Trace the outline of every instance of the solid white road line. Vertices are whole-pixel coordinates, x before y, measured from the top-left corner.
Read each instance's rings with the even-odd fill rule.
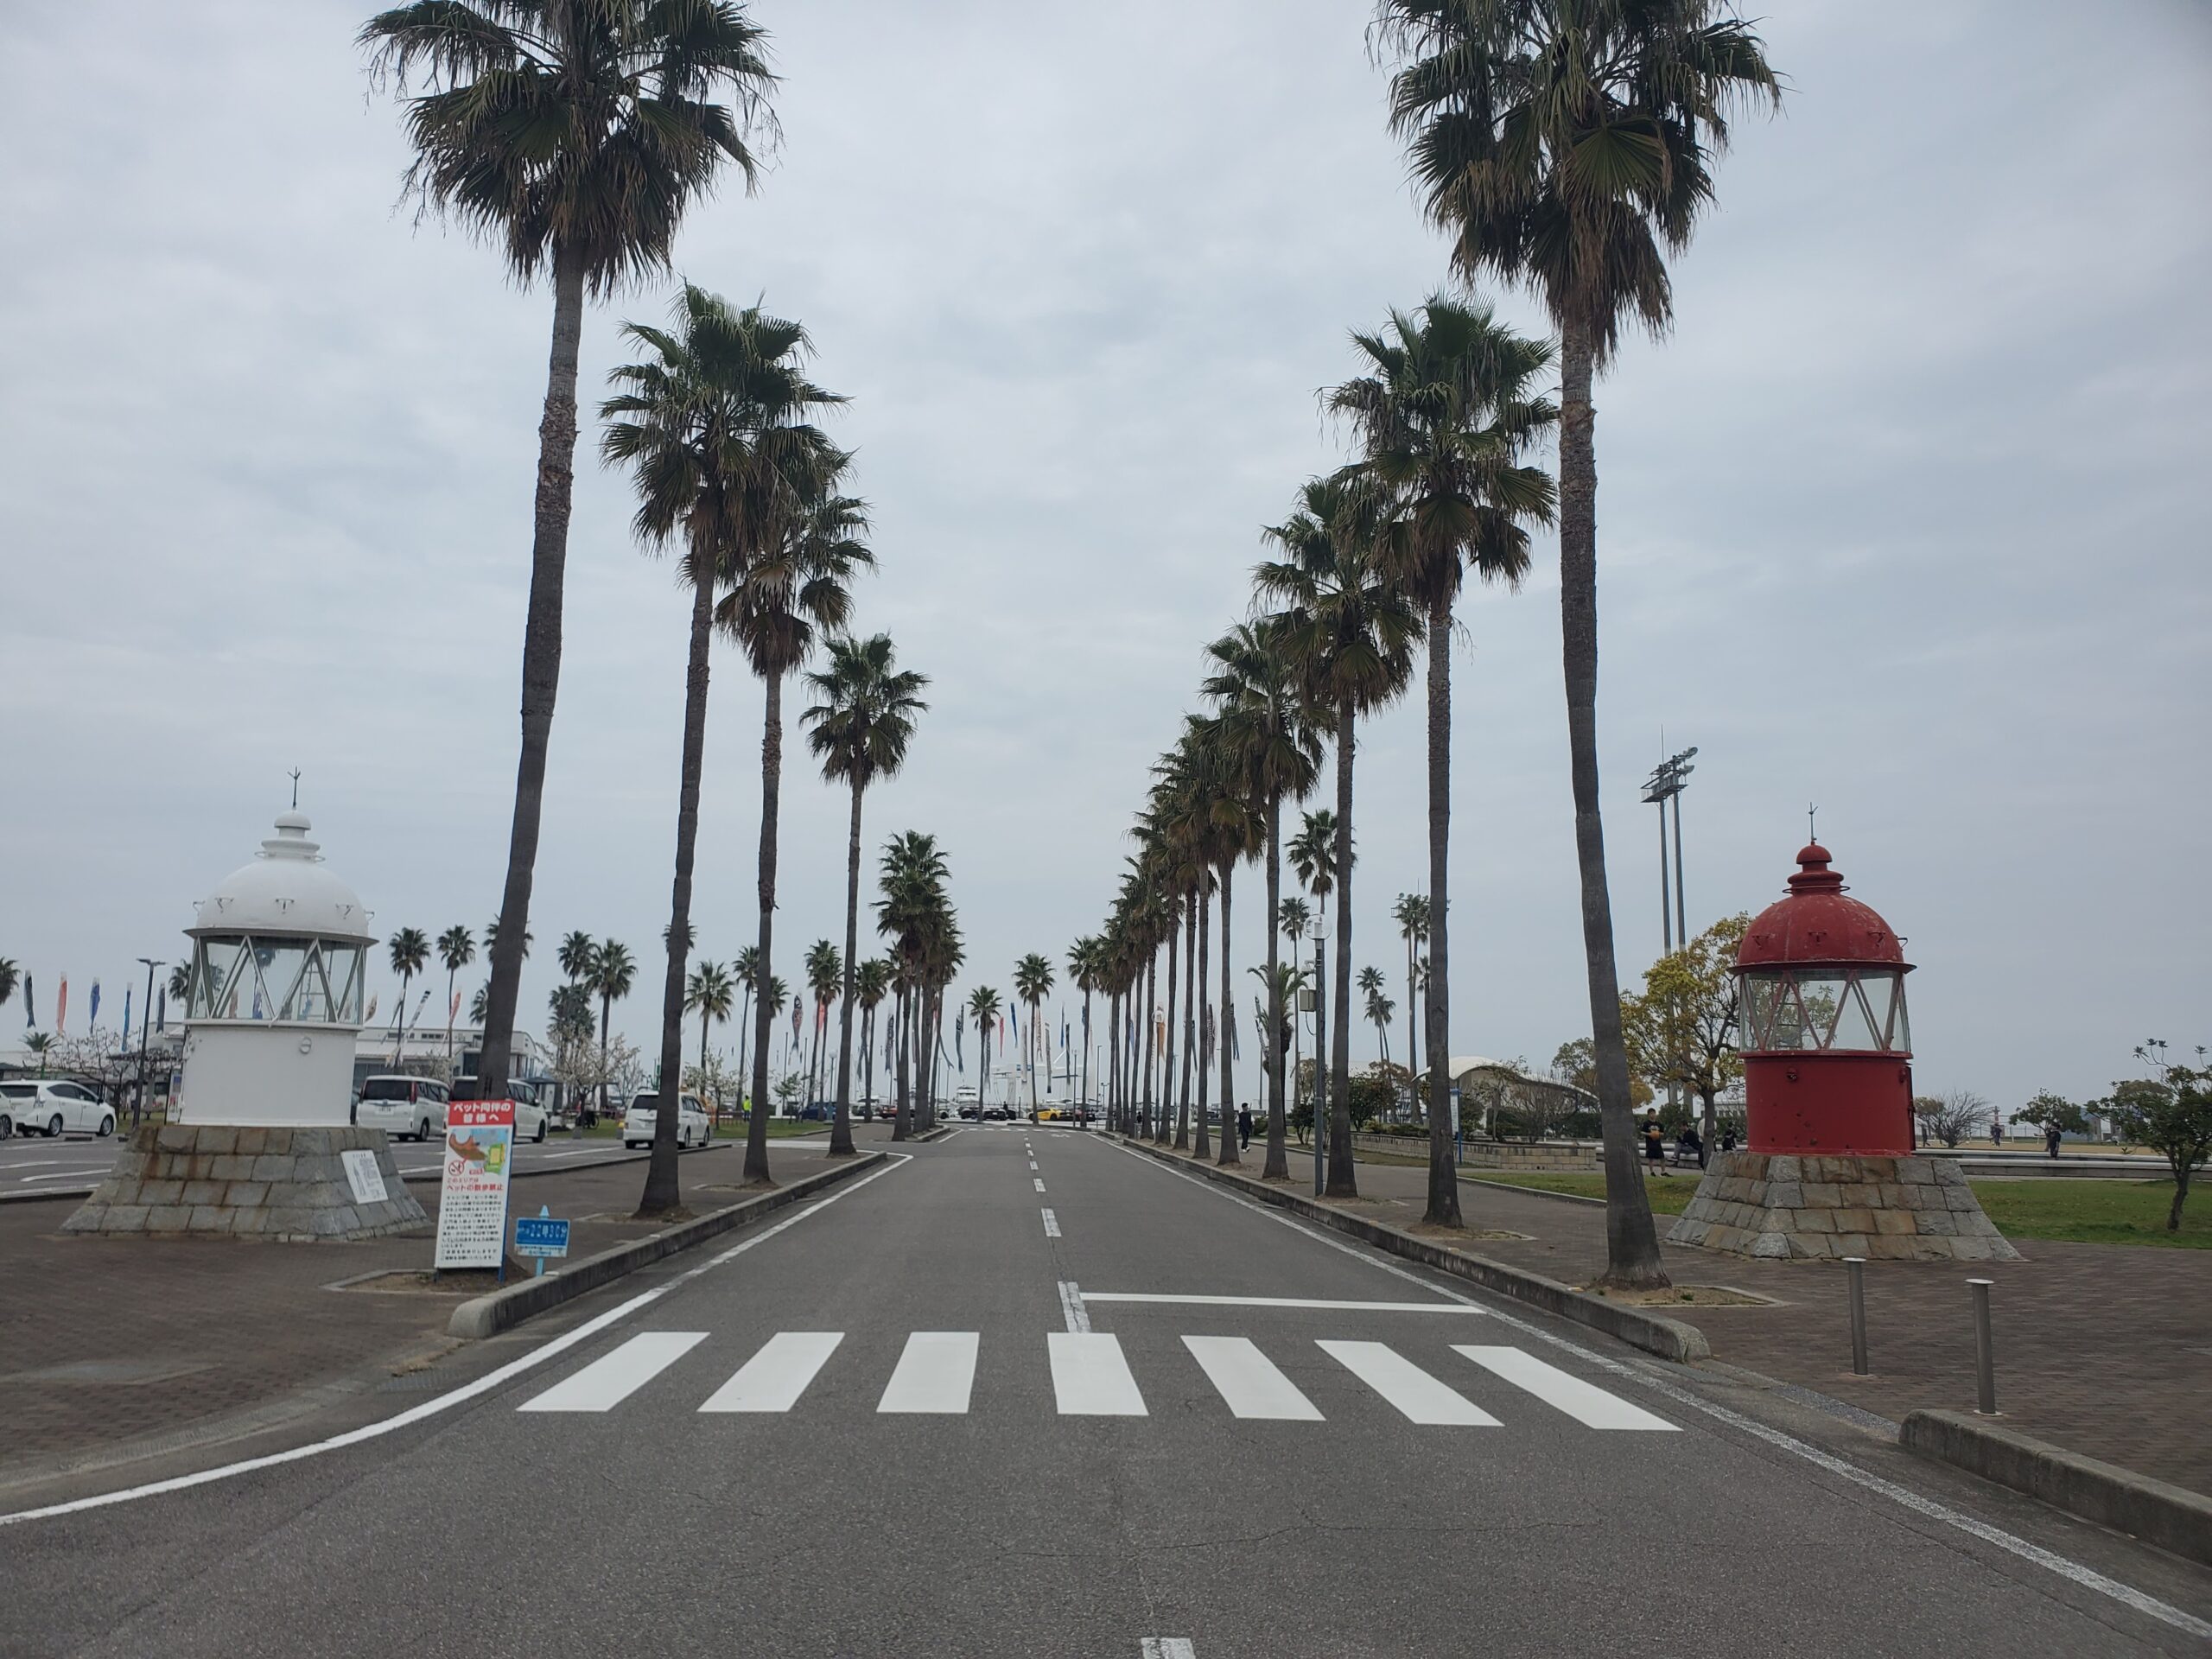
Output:
[[[2089,1567],[1872,1472],[1796,1437],[1499,1308],[1476,1307],[1523,1334],[1575,1356],[1595,1367],[1661,1394],[1684,1408],[1702,1414],[1930,1520],[1967,1534],[2198,1639],[2212,1640],[2212,1623]],[[1421,1288],[1475,1307],[1471,1296],[1438,1285],[1366,1249],[1330,1236],[1295,1219],[1122,1146],[1115,1145],[1123,1154]]]
[[[91,1174],[104,1173],[108,1166],[105,1166],[87,1168],[64,1168],[18,1178],[18,1184],[78,1177]]]
[[[1033,1179],[1034,1191],[1041,1193],[1046,1191],[1046,1185],[1040,1177]]]
[[[1320,1421],[1323,1414],[1248,1338],[1185,1336],[1182,1339],[1236,1418],[1244,1419]]]
[[[1317,1344],[1414,1423],[1421,1425],[1496,1427],[1499,1421],[1381,1343],[1321,1339]]]
[[[784,1332],[776,1333],[750,1360],[698,1408],[702,1414],[780,1413],[789,1411],[842,1339],[843,1332]]]
[[[610,1410],[707,1338],[707,1332],[652,1332],[638,1334],[563,1381],[523,1402],[517,1409],[524,1412],[602,1413]]]
[[[1084,1300],[1122,1304],[1166,1304],[1227,1306],[1274,1307],[1337,1311],[1460,1314],[1482,1314],[1484,1309],[1448,1302],[1422,1303],[1196,1294],[1131,1293],[1084,1293]]]
[[[1141,1659],[1195,1659],[1195,1647],[1189,1639],[1179,1637],[1147,1637],[1141,1638]]]
[[[911,1334],[876,1410],[880,1414],[965,1414],[969,1410],[981,1338],[977,1332],[918,1332]]]
[[[1677,1426],[1516,1347],[1454,1344],[1454,1351],[1498,1376],[1588,1427],[1605,1430],[1677,1432]]]
[[[1109,1333],[1050,1332],[1047,1337],[1050,1365],[1058,1413],[1064,1415],[1143,1416],[1148,1413],[1116,1337]]]
[[[1041,1210],[1042,1221],[1045,1235],[1049,1237],[1060,1237],[1062,1234],[1054,1211],[1048,1207]]]
[[[1088,1333],[1090,1328],[1084,1298],[1075,1281],[1060,1281],[1058,1287],[1067,1329],[1070,1332]]]

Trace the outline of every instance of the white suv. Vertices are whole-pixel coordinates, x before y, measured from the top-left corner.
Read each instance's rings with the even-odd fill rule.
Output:
[[[114,1113],[97,1093],[82,1084],[68,1080],[14,1079],[0,1084],[0,1140],[18,1130],[57,1138],[67,1133],[91,1134],[103,1138],[112,1134],[117,1125]]]
[[[546,1140],[551,1116],[540,1103],[535,1084],[518,1078],[509,1083],[509,1097],[513,1101],[515,1109],[514,1139],[518,1142],[525,1141],[541,1144]],[[477,1077],[470,1074],[454,1078],[450,1091],[452,1099],[470,1102],[480,1097]]]
[[[656,1091],[641,1091],[635,1095],[625,1115],[621,1132],[624,1147],[633,1149],[649,1147],[655,1137],[659,1096]],[[687,1091],[680,1095],[677,1139],[678,1147],[707,1145],[712,1137],[712,1124],[698,1096]]]
[[[425,1141],[447,1131],[448,1085],[432,1079],[399,1075],[378,1075],[365,1079],[354,1113],[354,1122],[360,1127],[380,1128],[394,1136]]]

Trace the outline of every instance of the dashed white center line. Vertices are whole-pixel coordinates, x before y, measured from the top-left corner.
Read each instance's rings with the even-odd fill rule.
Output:
[[[1036,1192],[1041,1193],[1046,1191],[1046,1185],[1039,1177],[1033,1179],[1033,1187]]]
[[[1053,1209],[1045,1207],[1041,1212],[1044,1230],[1046,1236],[1056,1238],[1063,1236]]]
[[[1147,1637],[1141,1638],[1141,1659],[1195,1659],[1195,1647],[1190,1639],[1180,1637]]]
[[[1033,1173],[1039,1167],[1033,1157],[1028,1162],[1028,1166]]]
[[[1082,1295],[1075,1281],[1059,1281],[1058,1287],[1067,1329],[1071,1333],[1090,1332],[1090,1325]]]

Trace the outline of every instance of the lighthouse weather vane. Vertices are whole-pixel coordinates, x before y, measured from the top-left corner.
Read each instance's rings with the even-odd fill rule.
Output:
[[[1817,842],[1817,836],[1815,828],[1815,817],[1817,807],[1808,803],[1808,842]]]
[[[298,783],[302,772],[296,767],[289,770],[288,774],[292,783],[291,810],[297,811]]]

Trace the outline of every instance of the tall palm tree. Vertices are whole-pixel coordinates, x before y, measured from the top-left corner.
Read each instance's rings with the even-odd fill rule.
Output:
[[[1406,139],[1427,216],[1452,238],[1452,264],[1465,279],[1486,273],[1535,290],[1560,333],[1560,526],[1563,659],[1586,966],[1607,1178],[1608,1264],[1601,1282],[1634,1288],[1668,1284],[1632,1140],[1631,1104],[1604,854],[1596,736],[1597,624],[1593,375],[1606,366],[1631,315],[1656,334],[1672,321],[1667,254],[1681,252],[1714,192],[1711,162],[1729,140],[1728,114],[1742,101],[1779,107],[1781,87],[1758,35],[1717,0],[1381,0],[1379,41],[1405,60],[1390,85],[1391,127]],[[1433,978],[1441,981],[1446,963],[1432,949]]]
[[[1421,629],[1419,613],[1388,568],[1378,536],[1386,504],[1371,486],[1357,480],[1334,479],[1309,481],[1291,518],[1265,533],[1283,556],[1259,565],[1254,578],[1260,596],[1280,601],[1287,647],[1299,669],[1306,700],[1332,718],[1336,781],[1334,868],[1338,901],[1332,1033],[1329,1145],[1326,1188],[1330,1196],[1356,1196],[1348,1110],[1353,908],[1350,866],[1357,721],[1401,696],[1410,676],[1412,648]]]
[[[191,969],[188,963],[179,963],[172,967],[167,986],[168,1000],[182,1004],[187,1002],[189,995]],[[0,1001],[5,1001],[5,997],[0,997]]]
[[[757,880],[760,972],[766,973],[772,962],[782,749],[782,696],[785,680],[804,665],[823,636],[845,632],[851,610],[850,582],[860,569],[874,566],[874,556],[861,538],[868,528],[867,508],[858,499],[831,493],[845,458],[815,481],[818,487],[775,526],[774,532],[748,560],[729,592],[716,604],[716,624],[737,639],[765,688],[762,753],[762,799]],[[744,1174],[747,1183],[770,1184],[766,1113],[756,1111],[749,1123]],[[752,1091],[756,1100],[766,1099],[770,1015],[764,1004],[757,1008]]]
[[[965,1009],[975,1020],[977,1033],[979,1061],[978,1121],[982,1105],[987,1102],[989,1075],[991,1040],[994,1023],[1001,1012],[1001,1000],[997,992],[990,988],[979,986],[969,995]]]
[[[499,919],[495,917],[486,924],[481,931],[485,952],[488,958],[497,951],[499,931]],[[534,932],[525,926],[523,931],[519,958],[526,959],[534,943]]]
[[[810,1108],[820,1098],[819,1079],[823,1042],[829,1007],[837,1000],[843,976],[843,961],[836,944],[828,939],[817,941],[802,960],[814,1017],[810,1027],[806,1106]]]
[[[872,1116],[875,1099],[874,1083],[877,1009],[889,994],[894,980],[894,965],[888,958],[874,957],[863,962],[854,976],[848,1007],[857,1001],[862,1019],[861,1050],[863,1057],[863,1101]]]
[[[1433,910],[1426,894],[1402,893],[1392,912],[1407,946],[1407,1065],[1410,1077],[1419,1078],[1417,1026],[1414,1017],[1422,984],[1434,983],[1433,975],[1422,976],[1420,944],[1427,941],[1432,927]],[[1417,1103],[1433,1122],[1435,1115],[1432,1106],[1420,1100],[1418,1082],[1414,1083]],[[1448,1120],[1448,1095],[1446,1113]]]
[[[512,947],[527,924],[562,646],[563,596],[577,428],[576,387],[583,302],[668,270],[673,238],[689,206],[711,190],[724,165],[735,167],[750,189],[757,168],[750,136],[772,119],[766,101],[774,80],[761,53],[765,36],[737,0],[677,6],[664,0],[418,0],[372,16],[359,33],[377,86],[389,79],[402,98],[414,157],[404,188],[423,207],[499,245],[517,280],[550,279],[554,299],[551,349],[541,425],[521,702],[521,747],[501,918],[509,925],[509,950],[490,945],[492,995],[479,1073],[487,1098],[506,1090],[523,955]]]
[[[1055,982],[1052,964],[1044,954],[1033,952],[1025,955],[1016,963],[1013,976],[1015,996],[1029,1009],[1024,1039],[1031,1082],[1033,1109],[1037,1104],[1036,1076],[1039,1021],[1042,999],[1051,991]]]
[[[1554,406],[1534,393],[1533,382],[1550,365],[1550,348],[1499,325],[1487,307],[1468,305],[1439,296],[1413,314],[1393,310],[1387,328],[1352,335],[1366,372],[1334,390],[1329,406],[1352,423],[1363,455],[1355,468],[1389,500],[1383,543],[1395,572],[1426,612],[1430,881],[1429,943],[1433,969],[1426,1016],[1432,1058],[1427,1100],[1431,1155],[1426,1222],[1444,1227],[1461,1224],[1448,1121],[1448,893],[1451,726],[1450,651],[1454,604],[1470,566],[1484,579],[1516,587],[1529,564],[1529,524],[1550,522],[1554,499],[1550,478],[1521,459],[1557,419]]]
[[[1090,1105],[1091,1010],[1093,997],[1103,983],[1104,967],[1101,942],[1096,936],[1083,936],[1075,940],[1067,952],[1067,965],[1072,986],[1083,997],[1081,1023],[1083,1050],[1080,1091],[1077,1096],[1077,1103],[1086,1109]]]
[[[626,998],[633,986],[637,965],[632,957],[622,943],[610,938],[595,946],[588,987],[600,1001],[599,1062],[599,1110],[603,1116],[607,1109],[607,1082],[605,1072],[611,1025],[612,1001]],[[664,1091],[680,1087],[680,1076],[664,1075],[658,1086]]]
[[[1300,929],[1305,923],[1304,904],[1281,896],[1281,804],[1303,800],[1318,782],[1321,750],[1319,737],[1307,720],[1295,670],[1279,626],[1262,618],[1239,624],[1207,647],[1211,671],[1203,690],[1217,704],[1223,742],[1262,805],[1268,898],[1267,1023],[1270,1033],[1281,1033],[1287,1018],[1296,1019],[1283,1005],[1277,926],[1290,933],[1294,952],[1297,931],[1288,927],[1285,906],[1296,904]],[[1282,1044],[1273,1037],[1266,1046],[1267,1142],[1262,1179],[1287,1179],[1285,1079]]]
[[[584,979],[590,972],[596,944],[592,937],[580,930],[573,930],[563,937],[556,952],[556,963],[564,976],[572,982]]]
[[[649,550],[678,548],[680,576],[691,594],[676,849],[664,988],[660,1060],[663,1077],[679,1077],[691,894],[710,680],[710,651],[715,601],[843,461],[811,417],[844,401],[809,382],[802,369],[810,345],[801,325],[765,315],[758,306],[740,309],[688,283],[676,299],[669,329],[625,323],[624,338],[645,348],[639,360],[615,368],[609,380],[620,390],[601,404],[603,460],[631,469],[639,499],[632,528]],[[640,1214],[664,1214],[679,1205],[677,1115],[660,1115]]]
[[[879,932],[891,943],[895,971],[897,1035],[894,1084],[897,1099],[893,1140],[905,1140],[917,1127],[921,1067],[929,1058],[920,1035],[929,1025],[927,1005],[936,971],[945,953],[951,914],[946,895],[947,867],[932,836],[909,830],[890,839],[880,861],[880,896],[875,906]]]
[[[406,1023],[406,1005],[411,979],[424,970],[429,959],[431,945],[426,936],[420,929],[404,928],[396,932],[388,943],[391,970],[402,978],[402,989],[395,1014],[395,1067],[400,1064]]]
[[[435,947],[439,960],[448,970],[448,1066],[450,1073],[454,1058],[454,1015],[458,1006],[454,983],[460,969],[469,964],[476,957],[476,947],[473,935],[466,926],[455,925],[444,931],[437,939]]]
[[[711,1027],[715,1021],[726,1021],[731,1014],[735,998],[734,985],[728,968],[703,958],[690,974],[685,997],[685,1009],[701,1015],[700,1070],[703,1077],[707,1068]],[[720,1116],[720,1093],[715,1094],[717,1120]]]
[[[830,642],[826,668],[809,673],[808,683],[819,700],[800,717],[827,779],[847,783],[850,795],[842,1009],[840,1019],[837,1092],[830,1151],[833,1157],[855,1151],[850,1128],[852,1031],[858,950],[858,924],[863,798],[873,782],[896,775],[906,759],[917,716],[928,708],[918,694],[929,683],[925,675],[895,668],[895,648],[889,635],[879,632],[863,640],[842,636]]]
[[[12,958],[0,957],[0,1006],[3,1006],[12,998],[21,977],[21,971],[17,963]]]
[[[748,1063],[752,1031],[750,1014],[758,985],[760,959],[757,946],[748,945],[742,948],[730,965],[741,997],[739,1026],[740,1051],[738,1070],[741,1109],[749,1113],[752,1105],[746,1095],[751,1073]]]
[[[1310,925],[1311,912],[1304,899],[1295,895],[1281,899],[1276,907],[1276,931],[1291,944],[1293,960],[1286,983],[1294,990],[1303,990],[1310,981],[1297,963],[1297,952]],[[1289,1078],[1298,1079],[1302,1064],[1302,1020],[1298,1009],[1294,1003],[1285,1005],[1290,1030],[1292,1059]],[[1273,1160],[1272,1144],[1276,1127],[1270,1122],[1271,1163]]]
[[[1380,1058],[1387,1065],[1389,1060],[1388,1018],[1395,1014],[1395,1006],[1383,994],[1384,978],[1380,969],[1370,965],[1362,969],[1357,977],[1357,984],[1363,995],[1367,1019],[1377,1028]]]

